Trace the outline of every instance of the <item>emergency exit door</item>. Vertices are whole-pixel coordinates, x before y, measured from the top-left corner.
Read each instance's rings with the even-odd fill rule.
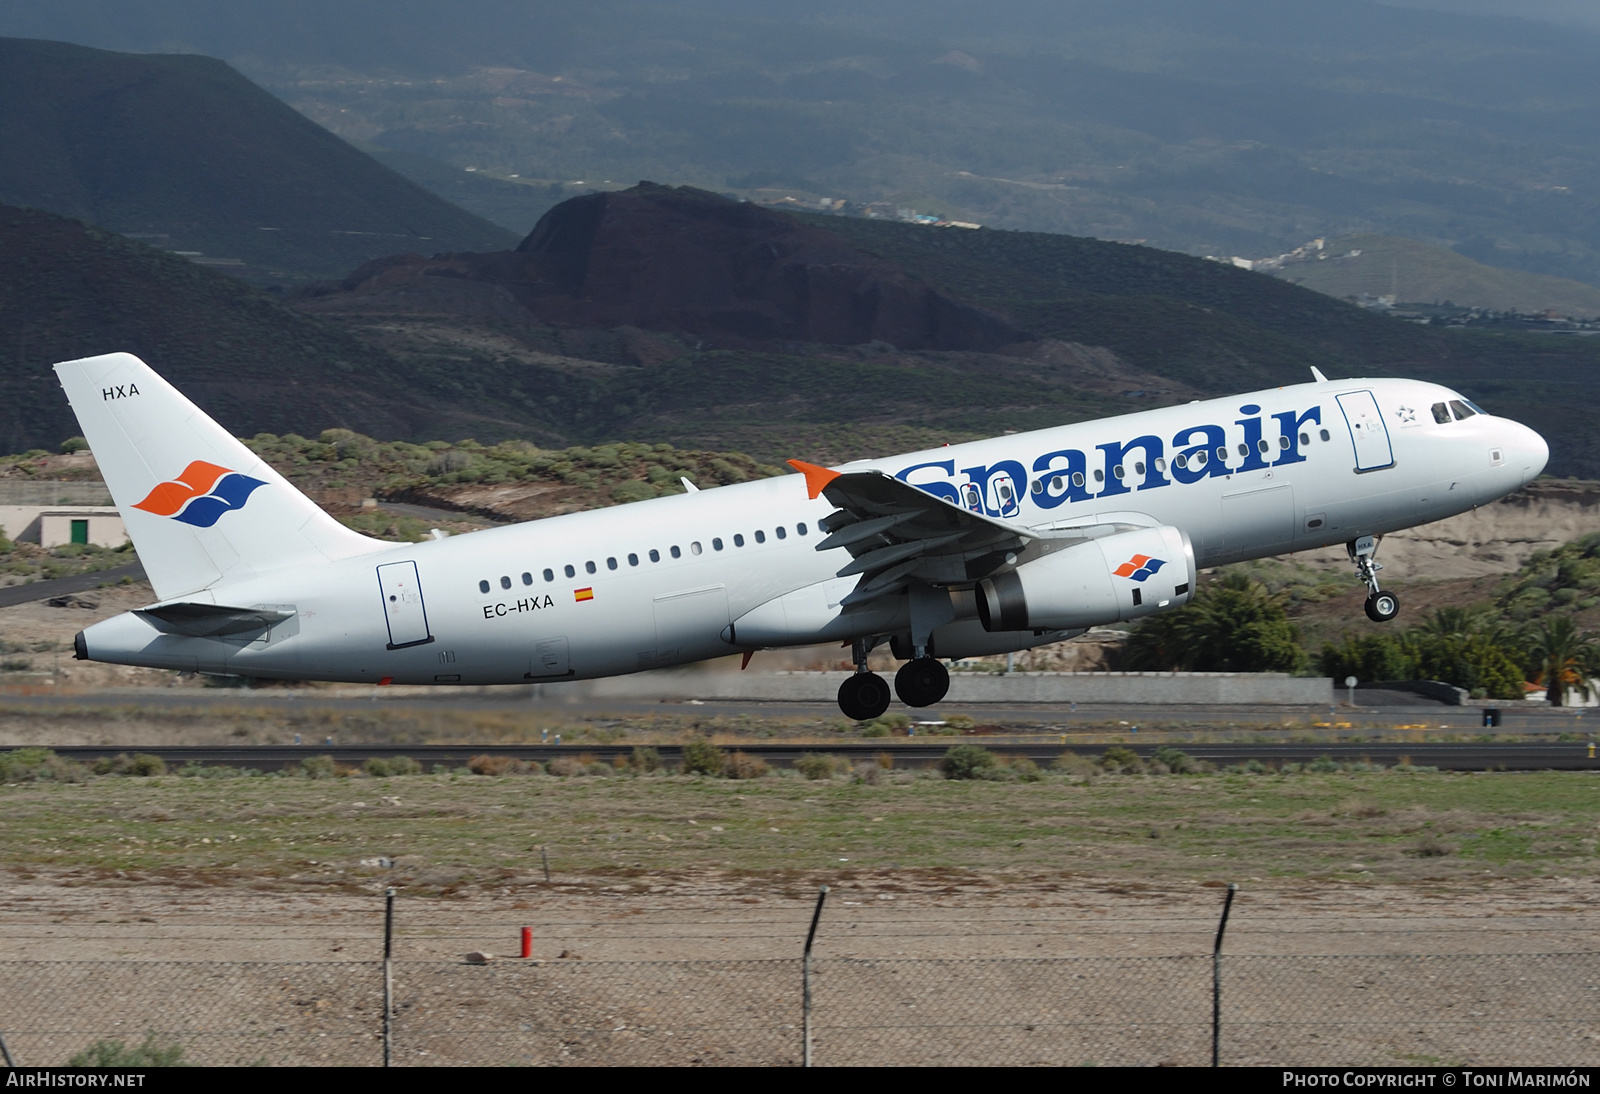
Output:
[[[377,570],[389,634],[388,649],[393,650],[433,642],[428,625],[416,564],[408,561],[378,566]]]
[[[1390,468],[1395,464],[1389,435],[1372,391],[1359,391],[1338,395],[1337,399],[1352,437],[1355,456],[1355,470],[1360,473]]]

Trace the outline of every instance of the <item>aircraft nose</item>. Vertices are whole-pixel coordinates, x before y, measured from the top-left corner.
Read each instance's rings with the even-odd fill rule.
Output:
[[[1508,453],[1512,458],[1509,462],[1518,469],[1524,484],[1534,479],[1544,470],[1549,458],[1549,447],[1544,438],[1536,431],[1519,423],[1512,423],[1513,434],[1508,445]]]

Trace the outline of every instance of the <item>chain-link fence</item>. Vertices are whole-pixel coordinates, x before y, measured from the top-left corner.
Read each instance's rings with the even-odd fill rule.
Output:
[[[796,1065],[803,1060],[803,964],[796,960],[672,961],[498,960],[486,965],[401,960],[393,963],[393,1065],[680,1064]],[[1208,1064],[1211,1058],[1213,965],[1210,955],[1167,957],[936,959],[813,959],[811,1026],[816,1065],[1008,1064]],[[1221,960],[1220,1059],[1225,1065],[1600,1065],[1600,953],[1554,954],[1323,956],[1226,956]],[[181,1046],[185,1062],[205,1064],[382,1064],[384,973],[381,962],[179,962],[107,961],[0,961],[0,1029],[19,1065],[61,1065],[101,1040]]]

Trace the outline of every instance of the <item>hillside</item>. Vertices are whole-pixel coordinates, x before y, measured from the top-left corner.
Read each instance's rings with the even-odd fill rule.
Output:
[[[395,251],[491,249],[508,246],[515,237],[416,185],[291,109],[220,61],[205,57],[119,54],[53,42],[0,38],[0,201],[75,217],[174,251],[201,252],[200,261],[236,260],[223,268],[266,281],[339,276],[360,263]]]
[[[387,354],[240,281],[120,236],[42,212],[0,205],[0,449],[53,448],[80,430],[49,366],[54,362],[121,350],[139,355],[238,433],[308,431],[341,426],[387,436],[429,436],[431,427],[456,436],[472,431],[454,407],[432,403],[417,394],[413,376]]]
[[[1277,278],[1339,298],[1394,295],[1399,302],[1454,305],[1503,312],[1538,313],[1550,308],[1563,315],[1578,318],[1600,317],[1600,289],[1582,282],[1484,265],[1452,250],[1414,240],[1368,234],[1330,240],[1308,260],[1289,263],[1272,272]]]

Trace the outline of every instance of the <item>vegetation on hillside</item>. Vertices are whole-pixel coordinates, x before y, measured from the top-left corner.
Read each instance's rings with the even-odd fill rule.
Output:
[[[1281,597],[1268,592],[1264,586],[1241,575],[1229,575],[1214,583],[1202,586],[1189,605],[1149,617],[1132,635],[1123,654],[1127,669],[1146,671],[1262,672],[1298,672],[1307,662],[1295,626],[1288,620]]]

